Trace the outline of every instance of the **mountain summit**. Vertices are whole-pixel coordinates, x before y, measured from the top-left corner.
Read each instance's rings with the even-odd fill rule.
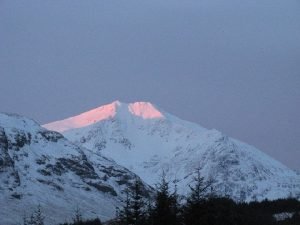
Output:
[[[157,108],[152,103],[140,102],[129,104],[115,102],[64,120],[44,125],[46,128],[58,131],[63,131],[64,136],[76,144],[89,149],[96,154],[100,153],[137,174],[147,183],[153,186],[159,181],[161,174],[165,173],[169,181],[176,181],[179,193],[187,194],[189,185],[193,180],[196,170],[200,169],[201,174],[208,180],[213,180],[215,192],[222,196],[229,196],[238,201],[245,201],[294,197],[300,197],[300,177],[292,170],[254,147],[229,137],[216,130],[208,130],[196,124],[182,120]]]
[[[164,118],[163,113],[158,110],[155,106],[148,102],[137,102],[129,104],[118,102],[120,101],[115,101],[111,103],[91,110],[76,116],[44,125],[45,128],[56,131],[61,132],[76,128],[80,128],[91,125],[100,121],[110,119],[115,117],[132,115],[144,119],[153,119]]]

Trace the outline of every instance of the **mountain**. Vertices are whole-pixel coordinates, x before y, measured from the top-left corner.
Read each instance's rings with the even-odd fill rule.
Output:
[[[115,208],[120,205],[120,201],[126,197],[124,190],[134,184],[135,178],[141,182],[145,197],[151,191],[150,187],[145,184],[134,174],[127,169],[104,157],[98,152],[91,151],[78,146],[70,142],[57,132],[47,130],[32,120],[18,115],[6,114],[0,113],[0,200],[1,204],[0,217],[0,224],[10,225],[11,224],[20,224],[23,220],[22,218],[25,213],[28,217],[39,204],[46,218],[46,224],[56,224],[59,222],[71,221],[78,206],[81,211],[84,218],[93,218],[98,217],[102,220],[107,220],[115,216]]]
[[[175,180],[180,194],[186,194],[189,190],[188,186],[192,183],[196,170],[199,169],[202,175],[208,180],[213,181],[216,193],[223,196],[229,196],[238,201],[245,201],[294,197],[300,197],[300,176],[279,162],[254,147],[229,137],[219,131],[206,129],[196,124],[185,121],[165,112],[149,102],[139,102],[128,104],[116,101],[76,116],[44,125],[48,129],[62,132],[65,136],[74,143],[89,149],[96,154],[100,153],[137,174],[147,183],[153,186],[158,182],[163,170],[170,182]]]

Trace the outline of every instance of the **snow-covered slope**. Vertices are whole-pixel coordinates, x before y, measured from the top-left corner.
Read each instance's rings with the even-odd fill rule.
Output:
[[[0,216],[0,224],[10,225],[20,223],[24,214],[30,215],[35,208],[40,204],[42,210],[46,217],[46,224],[53,224],[72,220],[76,207],[80,208],[84,218],[92,218],[99,217],[103,220],[111,218],[115,216],[115,207],[119,205],[121,200],[125,198],[124,189],[133,185],[136,175],[123,167],[97,153],[79,147],[70,142],[59,133],[47,130],[41,127],[34,121],[21,116],[0,113],[0,201],[1,205]],[[143,184],[144,192],[146,196],[149,190],[148,186]]]
[[[96,153],[99,152],[136,173],[151,186],[157,183],[161,174],[165,172],[169,180],[177,180],[179,191],[184,195],[188,190],[188,186],[191,182],[197,168],[200,168],[203,176],[214,181],[215,190],[218,194],[230,196],[237,200],[251,200],[274,199],[300,195],[300,177],[295,172],[253,147],[234,139],[230,138],[216,130],[208,130],[196,124],[181,120],[161,110],[150,103],[140,102],[129,104],[117,102],[112,103],[64,120],[44,125],[48,129],[60,131],[70,140],[77,144],[85,147]]]

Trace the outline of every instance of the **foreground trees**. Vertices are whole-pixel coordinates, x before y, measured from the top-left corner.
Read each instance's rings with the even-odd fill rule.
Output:
[[[117,209],[117,222],[118,224],[127,225],[131,224],[136,225],[144,225],[146,222],[146,209],[145,207],[146,203],[144,199],[142,194],[141,183],[136,179],[132,188],[133,189],[127,189],[126,192],[126,199],[124,207],[121,210]]]
[[[42,212],[41,207],[42,206],[38,205],[37,209],[33,212],[29,218],[25,215],[23,218],[23,225],[44,225],[44,220],[45,218]]]
[[[176,188],[174,193],[170,193],[168,181],[167,183],[166,179],[164,174],[161,181],[162,182],[157,185],[157,189],[155,199],[154,206],[152,210],[152,212],[150,212],[151,220],[156,225],[163,225],[167,224],[174,225],[180,224],[180,213],[179,209],[178,196],[176,190]]]
[[[177,193],[177,189],[175,184],[174,191],[170,191],[169,183],[163,174],[160,182],[156,187],[155,195],[149,199],[145,199],[141,183],[136,179],[132,187],[126,190],[126,199],[121,207],[117,209],[117,214],[116,219],[106,222],[107,225],[300,225],[300,202],[295,199],[284,199],[273,201],[266,200],[261,202],[237,203],[230,199],[214,195],[212,182],[207,181],[201,176],[199,171],[197,171],[194,181],[190,186],[190,194],[185,198],[180,197]],[[23,225],[44,225],[45,218],[42,210],[40,205],[29,218],[24,217]],[[66,223],[60,225],[102,225],[100,219],[84,220],[78,207],[75,211],[72,223]],[[283,219],[280,214],[289,215]]]
[[[116,225],[137,225],[141,224],[146,225],[261,225],[293,225],[300,224],[300,201],[293,199],[287,199],[283,200],[243,203],[237,203],[230,199],[214,195],[213,188],[213,182],[207,181],[201,176],[198,170],[193,183],[190,187],[190,193],[187,198],[181,200],[177,194],[175,186],[175,190],[172,194],[169,188],[169,184],[166,180],[165,176],[162,177],[161,181],[157,186],[153,202],[149,204],[134,204],[136,199],[129,197],[117,220],[110,223]],[[141,216],[139,219],[134,216],[129,220],[120,219],[125,212],[133,212],[138,211]],[[279,221],[275,219],[274,215],[283,212],[291,212],[292,216]],[[143,206],[140,209],[142,213],[132,206],[137,205]],[[131,213],[126,215],[136,215]],[[136,193],[135,189],[132,193]],[[131,194],[129,196],[135,196]],[[142,200],[138,198],[140,202]]]

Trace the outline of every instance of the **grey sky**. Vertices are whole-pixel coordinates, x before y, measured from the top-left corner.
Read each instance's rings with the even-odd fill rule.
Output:
[[[116,100],[130,102],[143,100],[153,102],[165,110],[181,118],[198,123],[205,127],[218,129],[229,135],[254,145],[292,168],[300,169],[300,1],[296,0],[126,0],[0,0],[0,111],[16,112],[31,117],[42,123],[64,118]]]

